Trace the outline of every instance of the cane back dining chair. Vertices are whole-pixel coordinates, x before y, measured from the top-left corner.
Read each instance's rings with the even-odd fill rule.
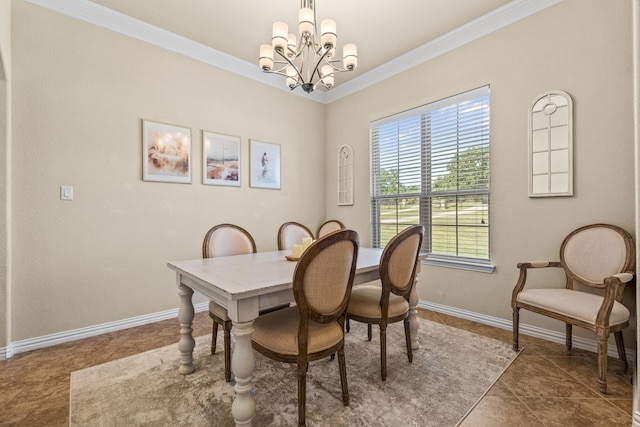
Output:
[[[355,274],[359,243],[358,233],[352,230],[341,230],[330,234],[310,245],[298,261],[293,274],[292,286],[296,305],[288,308],[260,316],[254,321],[252,339],[253,348],[260,353],[274,360],[297,365],[298,399],[298,425],[306,425],[306,373],[310,362],[338,353],[343,405],[348,406],[349,398],[344,347],[344,324],[347,306]]]
[[[317,233],[317,237],[320,238],[327,234],[338,230],[346,228],[343,223],[337,220],[328,220],[322,224],[319,228]]]
[[[563,241],[560,248],[560,261],[534,261],[516,264],[520,271],[518,280],[512,294],[513,324],[513,348],[517,351],[519,347],[519,310],[524,309],[562,321],[566,324],[566,348],[571,351],[572,343],[572,325],[596,332],[599,382],[599,392],[606,393],[607,386],[607,344],[610,333],[614,334],[619,357],[626,372],[628,368],[623,339],[622,330],[629,325],[630,311],[621,303],[625,286],[634,278],[635,258],[635,250],[632,236],[622,228],[607,224],[591,224],[579,228],[571,232]],[[563,269],[565,276],[564,288],[525,289],[528,271],[551,267]],[[599,289],[599,294],[583,291],[589,288]]]
[[[255,241],[248,231],[238,226],[231,224],[218,224],[209,229],[204,238],[202,248],[202,257],[206,258],[244,254],[255,253],[256,249]],[[209,315],[213,321],[211,354],[215,354],[217,341],[218,324],[222,326],[224,334],[224,347],[225,379],[228,383],[231,379],[230,358],[230,334],[232,327],[232,323],[225,308],[212,300],[209,303]]]
[[[424,227],[420,225],[415,225],[407,228],[397,234],[388,242],[382,254],[379,267],[380,277],[380,286],[374,284],[360,286],[353,288],[347,310],[347,319],[366,323],[368,331],[368,341],[372,339],[372,323],[380,326],[380,336],[381,379],[385,381],[387,376],[386,355],[386,331],[388,323],[404,322],[407,355],[410,363],[412,362],[411,338],[409,320],[409,299],[415,281],[419,259],[419,254],[423,239]]]
[[[292,249],[294,244],[300,244],[305,236],[313,239],[314,236],[310,229],[302,224],[293,221],[284,223],[279,227],[277,239],[278,250],[283,250]]]

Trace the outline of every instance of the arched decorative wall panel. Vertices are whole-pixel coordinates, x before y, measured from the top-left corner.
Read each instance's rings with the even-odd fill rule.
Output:
[[[344,145],[339,149],[338,158],[338,205],[353,205],[353,148],[349,145]]]
[[[562,91],[554,90],[546,92],[534,99],[530,106],[529,117],[529,197],[573,196],[573,109],[571,96]]]

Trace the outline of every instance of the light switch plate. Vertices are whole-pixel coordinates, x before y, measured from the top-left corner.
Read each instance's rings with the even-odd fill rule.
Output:
[[[71,186],[60,186],[60,198],[61,200],[72,201],[73,199],[73,187]]]

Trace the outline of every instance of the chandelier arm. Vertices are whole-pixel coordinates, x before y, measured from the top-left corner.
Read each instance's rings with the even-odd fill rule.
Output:
[[[295,64],[285,55],[278,51],[276,51],[286,62],[286,64],[292,66],[295,70],[296,72],[299,77],[299,83],[300,81],[304,82],[301,72]],[[290,77],[285,73],[284,75],[288,77]],[[279,61],[279,62],[284,64],[284,62]],[[286,68],[286,66],[282,69]]]
[[[310,77],[310,82],[313,81],[313,77],[317,72],[318,74],[318,77],[321,77],[319,72],[318,72],[318,68],[329,52],[329,50],[325,50],[324,54],[321,57],[316,63],[315,67]]]
[[[274,74],[285,77],[290,77],[285,73],[281,71],[281,70],[285,69],[283,68],[279,70],[263,70],[264,73]],[[295,85],[289,88],[292,90],[301,85],[301,84],[298,80]]]
[[[286,66],[282,68],[277,70],[263,70],[264,73],[276,74],[285,77],[287,77],[286,73],[282,70],[285,70]]]
[[[324,81],[324,77],[323,77],[314,84],[313,89],[315,90],[317,86],[321,84],[323,87],[327,88],[326,82],[325,84]]]

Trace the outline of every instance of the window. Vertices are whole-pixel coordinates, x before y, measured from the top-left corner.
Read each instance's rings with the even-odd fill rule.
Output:
[[[372,242],[374,247],[384,247],[395,234],[410,225],[421,224],[426,228],[422,251],[429,254],[428,263],[484,271],[493,271],[489,258],[489,202],[490,186],[489,87],[487,86],[373,122],[370,126],[372,183],[371,188]]]

